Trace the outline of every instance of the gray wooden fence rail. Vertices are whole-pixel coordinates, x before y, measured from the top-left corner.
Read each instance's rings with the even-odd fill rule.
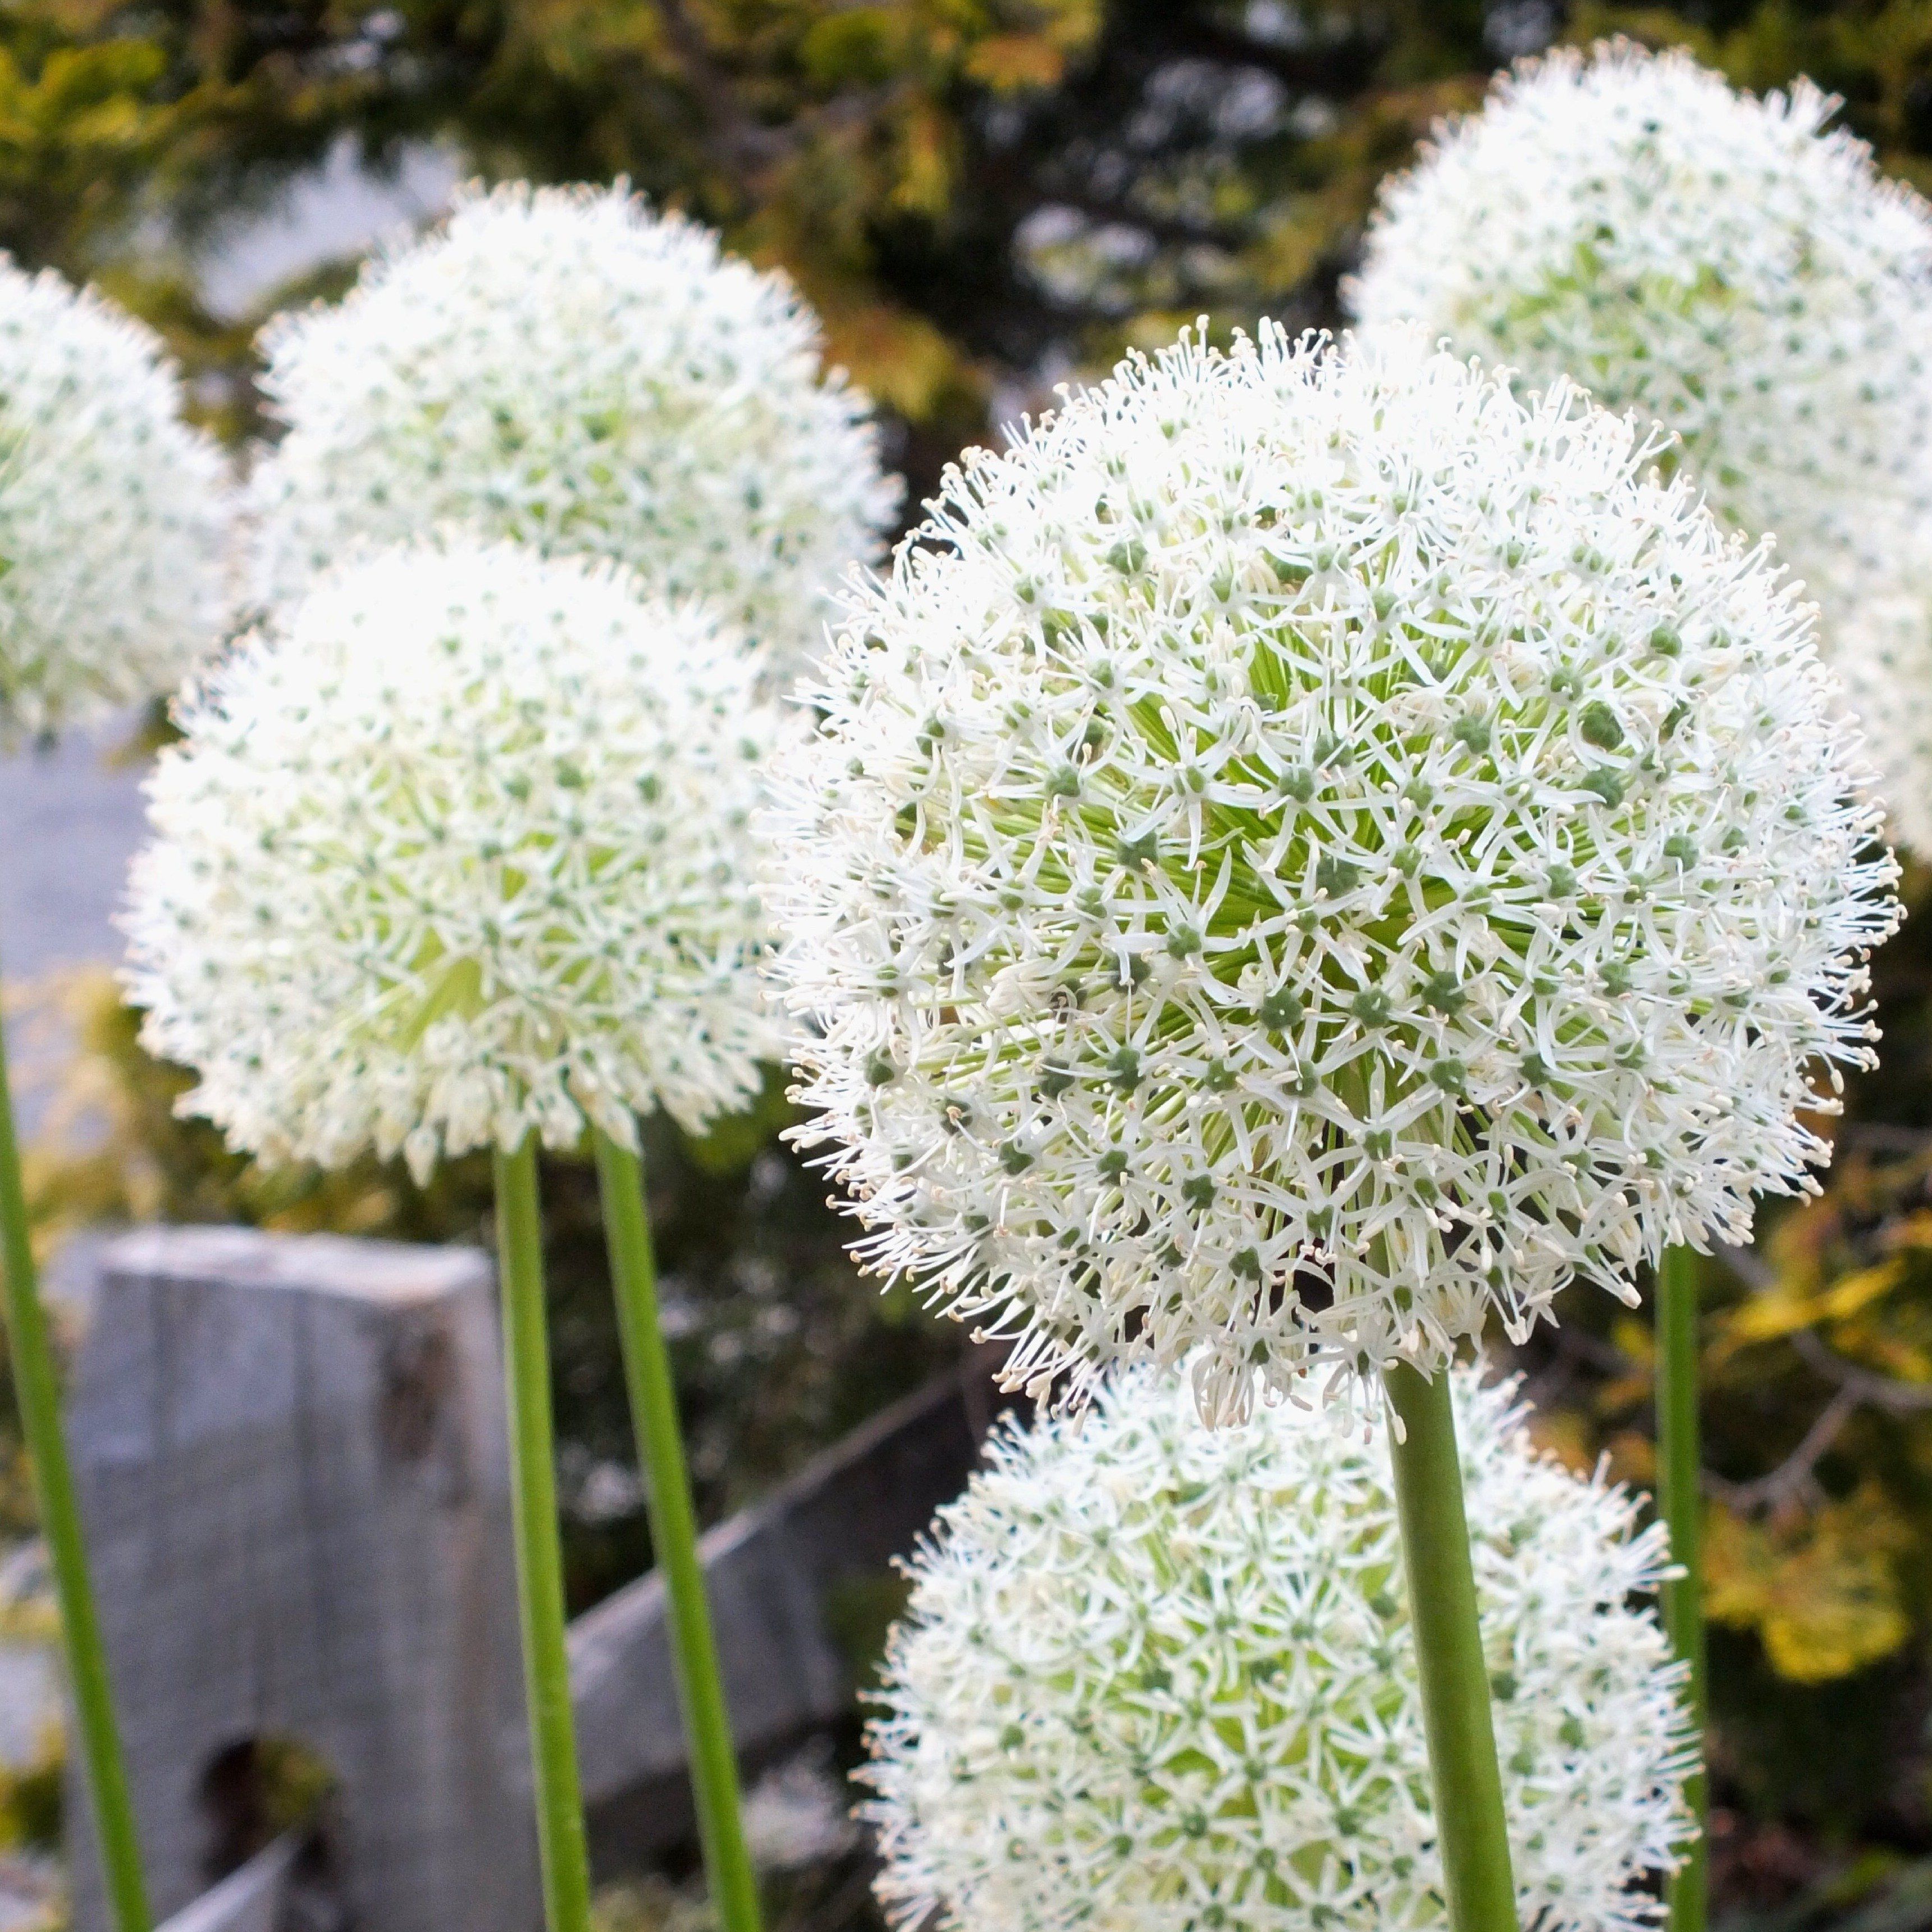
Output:
[[[87,1310],[68,1419],[150,1884],[168,1932],[280,1932],[294,1922],[291,1840],[278,1843],[211,1891],[224,1860],[210,1771],[251,1740],[292,1739],[320,1754],[340,1780],[328,1810],[331,1879],[354,1932],[528,1932],[539,1922],[511,1564],[502,1402],[490,1265],[477,1252],[219,1228],[145,1229],[92,1247],[68,1272]],[[835,1626],[965,1480],[994,1404],[982,1364],[973,1364],[884,1413],[758,1505],[710,1532],[703,1552],[740,1748],[754,1765],[850,1708],[850,1664]],[[572,1682],[594,1858],[613,1870],[686,1837],[691,1820],[660,1586],[646,1576],[579,1619],[571,1632]],[[75,1932],[105,1927],[84,1788],[69,1784]]]

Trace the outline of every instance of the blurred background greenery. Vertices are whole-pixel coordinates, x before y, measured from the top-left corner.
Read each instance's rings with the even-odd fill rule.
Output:
[[[1477,103],[1490,73],[1516,55],[1615,32],[1694,50],[1753,89],[1810,74],[1894,173],[1932,190],[1932,4],[1924,0],[1622,8],[1546,0],[12,0],[0,14],[0,246],[106,286],[164,331],[190,370],[196,412],[236,442],[262,430],[249,344],[271,310],[342,288],[354,264],[331,261],[237,303],[214,298],[207,270],[242,221],[331,170],[400,178],[422,167],[553,180],[618,177],[720,226],[736,248],[789,271],[824,314],[832,352],[880,401],[916,500],[952,456],[1135,344],[1155,344],[1204,311],[1221,332],[1262,315],[1329,326],[1376,186],[1441,113]],[[1879,962],[1885,1068],[1854,1087],[1826,1197],[1770,1214],[1756,1250],[1706,1267],[1718,1905],[1737,1931],[1932,1925],[1932,944],[1916,920]],[[702,1506],[715,1519],[952,1358],[963,1337],[853,1276],[820,1184],[776,1142],[786,1108],[776,1081],[760,1111],[696,1143],[654,1123],[649,1166]],[[185,1078],[145,1059],[104,976],[78,976],[52,993],[77,1045],[32,1160],[44,1236],[132,1218],[224,1219],[437,1239],[487,1239],[487,1177],[459,1162],[425,1193],[373,1164],[341,1176],[260,1173],[170,1112]],[[588,1175],[563,1162],[547,1179],[572,1593],[584,1606],[648,1562]],[[1588,1289],[1522,1359],[1552,1448],[1642,1484],[1652,1472],[1648,1330]],[[807,1885],[794,1918],[829,1932],[866,1913],[863,1885]],[[668,1924],[685,1908],[645,1888],[611,1922]],[[0,1515],[26,1521],[17,1452],[0,1455]],[[1908,898],[1925,908],[1932,874],[1911,872]]]

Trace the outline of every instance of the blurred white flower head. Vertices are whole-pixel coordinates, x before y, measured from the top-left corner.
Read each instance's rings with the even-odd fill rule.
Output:
[[[824,724],[782,767],[776,824],[782,976],[800,1020],[805,1129],[871,1230],[855,1252],[1018,1342],[1006,1373],[1040,1392],[1069,1370],[1073,1394],[1111,1359],[1196,1356],[1197,1394],[1210,1420],[1243,1413],[1258,1366],[1276,1394],[1321,1359],[1366,1376],[1400,1358],[1430,1371],[1494,1309],[1519,1336],[1578,1275],[1633,1298],[1632,1273],[1668,1243],[1745,1238],[1754,1190],[1797,1190],[1828,1150],[1802,1120],[1826,1064],[1868,1062],[1863,953],[1896,924],[1889,856],[1878,856],[1801,605],[1678,484],[1658,484],[1631,428],[1557,383],[1534,403],[1412,335],[1348,355],[1264,331],[1222,356],[1192,339],[1075,398],[1012,448],[950,473],[922,539],[854,601],[817,693]]]
[[[1896,530],[1884,574],[1840,609],[1825,612],[1820,628],[1832,638],[1831,662],[1844,687],[1845,708],[1857,721],[1876,770],[1890,828],[1913,853],[1932,858],[1932,513],[1910,529]],[[1925,459],[1932,465],[1932,445],[1928,445]]]
[[[818,643],[830,608],[823,592],[853,561],[871,557],[898,505],[898,484],[884,476],[865,399],[822,365],[818,320],[784,277],[724,254],[715,232],[678,214],[656,213],[626,190],[512,186],[464,194],[443,227],[371,262],[345,301],[280,317],[264,333],[266,394],[287,434],[259,466],[251,493],[259,525],[256,592],[266,602],[288,598],[361,542],[406,539],[452,522],[554,552],[596,554],[632,566],[655,591],[706,598],[743,628],[779,675]]]
[[[1294,1404],[1265,1409],[1241,1430],[1202,1430],[1172,1378],[1126,1372],[1082,1420],[997,1435],[989,1462],[912,1562],[910,1608],[889,1646],[868,1771],[884,1864],[879,1892],[896,1923],[914,1928],[935,1907],[952,1932],[1170,1932],[1184,1926],[1275,1932],[1430,1932],[1447,1925],[1422,1710],[1385,1441],[1343,1432]],[[1633,1932],[1663,1916],[1642,1881],[1671,1867],[1690,1828],[1682,1786],[1694,1761],[1680,1676],[1654,1616],[1630,1599],[1654,1590],[1667,1558],[1662,1527],[1642,1529],[1624,1492],[1576,1478],[1530,1448],[1508,1393],[1458,1370],[1454,1385],[1477,1582],[1522,1924],[1554,1932]]]
[[[778,1041],[757,980],[764,940],[748,820],[772,726],[738,633],[695,608],[646,598],[611,566],[454,539],[376,554],[322,579],[282,622],[252,638],[180,708],[185,742],[164,753],[149,786],[154,838],[133,872],[129,985],[151,1051],[196,1070],[201,1083],[182,1102],[262,1156],[341,1165],[364,1150],[405,1154],[419,1179],[442,1157],[491,1143],[512,1150],[532,1130],[554,1148],[574,1144],[590,1121],[632,1144],[634,1118],[660,1104],[688,1127],[754,1094]]]
[[[1802,574],[1813,554],[1847,539],[1865,504],[1895,495],[1927,473],[1916,458],[1932,430],[1932,208],[1911,188],[1881,177],[1864,143],[1825,125],[1838,104],[1805,81],[1760,100],[1739,92],[1681,51],[1656,55],[1620,41],[1528,60],[1498,80],[1483,112],[1443,125],[1415,169],[1386,183],[1351,301],[1365,327],[1411,321],[1539,385],[1567,374],[1606,406],[1660,422],[1682,439],[1684,454],[1722,518],[1753,536],[1773,532]]]
[[[89,290],[76,290],[50,270],[29,276],[0,256],[0,744],[62,730],[167,692],[220,639],[224,621],[229,501],[225,460],[212,440],[181,419],[181,384],[158,336]]]
[[[1917,530],[1932,519],[1932,206],[1908,187],[1882,178],[1865,144],[1826,124],[1838,104],[1802,80],[1788,94],[1752,98],[1680,52],[1654,56],[1622,41],[1528,61],[1498,81],[1483,112],[1442,126],[1415,169],[1384,185],[1360,274],[1346,292],[1366,329],[1411,322],[1539,386],[1567,374],[1610,407],[1660,422],[1682,440],[1665,462],[1683,460],[1722,520],[1751,535],[1774,534],[1780,556],[1821,605],[1826,654],[1843,664],[1902,830],[1932,850],[1932,764],[1911,753],[1892,714],[1926,709],[1925,683],[1899,683],[1873,649],[1864,603],[1920,598],[1920,631],[1932,630],[1932,586],[1900,580]]]

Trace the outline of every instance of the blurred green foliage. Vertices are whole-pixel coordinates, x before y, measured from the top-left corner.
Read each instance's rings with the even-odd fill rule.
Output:
[[[196,275],[235,218],[346,149],[379,172],[435,142],[488,177],[629,178],[722,227],[737,248],[787,268],[824,312],[833,353],[881,400],[916,498],[962,444],[1051,398],[1053,386],[1210,311],[1217,332],[1269,313],[1293,325],[1329,326],[1377,184],[1442,112],[1475,104],[1492,70],[1514,54],[1615,32],[1694,50],[1753,88],[1810,74],[1894,173],[1932,190],[1932,8],[1922,0],[1722,0],[1670,9],[1522,0],[15,0],[0,16],[0,246],[104,284],[167,332],[194,376],[196,410],[234,438],[262,428],[248,346],[259,316],[209,314]],[[1758,1927],[1909,1924],[1924,1874],[1893,1881],[1932,1846],[1932,950],[1916,920],[1878,962],[1886,1066],[1855,1085],[1827,1197],[1772,1215],[1756,1255],[1705,1269],[1720,1897]],[[694,1143],[653,1122],[648,1167],[700,1496],[715,1516],[948,1357],[958,1337],[854,1278],[819,1185],[772,1138],[784,1107],[774,1094],[756,1117]],[[108,988],[68,989],[83,1046],[33,1171],[46,1230],[154,1215],[465,1240],[488,1238],[485,1174],[456,1162],[424,1193],[374,1163],[340,1176],[260,1172],[170,1112],[184,1077],[144,1060]],[[592,1186],[583,1168],[557,1162],[545,1174],[573,1596],[586,1602],[645,1561]],[[1583,1289],[1522,1358],[1552,1446],[1642,1484],[1651,1473],[1648,1328]],[[260,304],[336,293],[347,265],[323,264]],[[613,1924],[676,1916],[643,1897],[612,1904]],[[0,1465],[0,1513],[22,1508],[16,1460]],[[1932,879],[1915,874],[1909,896],[1932,910]]]

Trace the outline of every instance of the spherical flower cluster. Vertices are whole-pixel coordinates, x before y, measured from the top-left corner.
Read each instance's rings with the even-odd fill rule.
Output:
[[[156,335],[89,290],[75,290],[50,271],[29,276],[0,256],[0,743],[55,731],[172,688],[200,655],[220,643],[224,610],[226,494],[223,459],[211,440],[182,421],[180,384]]]
[[[853,560],[870,554],[897,507],[898,487],[880,474],[876,432],[841,374],[821,373],[817,320],[784,278],[724,254],[715,233],[678,215],[653,214],[625,190],[532,189],[520,184],[464,195],[440,232],[372,262],[344,302],[281,318],[264,334],[266,392],[288,433],[257,471],[253,494],[260,524],[257,591],[267,601],[287,597],[360,541],[407,539],[453,521],[556,552],[598,554],[632,566],[655,590],[711,600],[783,666],[818,640],[827,610],[820,593]]]
[[[200,1074],[183,1108],[213,1118],[241,1148],[336,1166],[370,1147],[426,1176],[439,1157],[490,1143],[512,1150],[532,1130],[553,1148],[575,1143],[588,1120],[632,1144],[634,1117],[661,1104],[689,1126],[754,1093],[777,1044],[756,980],[763,940],[748,819],[770,731],[739,638],[700,609],[646,599],[610,567],[454,539],[440,547],[379,553],[322,580],[283,622],[254,638],[180,709],[185,742],[164,754],[149,787],[155,837],[134,869],[129,984],[148,1048]]]
[[[1567,374],[1609,406],[1663,423],[1682,440],[1664,460],[1685,460],[1720,518],[1754,536],[1766,532],[1821,609],[1826,655],[1844,670],[1902,830],[1924,834],[1932,764],[1910,754],[1925,686],[1900,683],[1876,638],[1892,632],[1902,602],[1921,599],[1916,626],[1932,629],[1932,602],[1900,569],[1932,515],[1932,207],[1910,188],[1881,178],[1864,144],[1825,126],[1837,104],[1805,82],[1760,100],[1740,94],[1681,52],[1654,56],[1622,42],[1528,62],[1500,80],[1483,112],[1443,128],[1416,169],[1386,185],[1351,301],[1365,327],[1414,321],[1462,350],[1513,367],[1530,386]]]
[[[1412,321],[1538,384],[1568,374],[1604,403],[1670,428],[1719,514],[1752,536],[1772,532],[1800,574],[1838,576],[1852,559],[1875,501],[1924,494],[1922,452],[1932,434],[1932,208],[1910,188],[1881,178],[1864,144],[1824,127],[1837,104],[1805,82],[1761,100],[1739,94],[1681,51],[1654,56],[1622,42],[1531,60],[1500,79],[1484,112],[1442,128],[1418,167],[1385,186],[1351,301],[1364,326]]]
[[[855,602],[817,694],[824,722],[784,766],[775,826],[788,856],[777,897],[808,1126],[872,1230],[855,1252],[1020,1340],[1007,1373],[1034,1388],[1132,1353],[1174,1364],[1198,1345],[1197,1392],[1210,1420],[1240,1413],[1257,1364],[1280,1393],[1322,1354],[1366,1375],[1400,1358],[1430,1370],[1494,1307],[1519,1334],[1576,1274],[1618,1289],[1667,1242],[1746,1237],[1754,1190],[1794,1188],[1826,1150],[1796,1112],[1818,1106],[1816,1062],[1868,1060],[1862,953],[1896,923],[1890,884],[1797,602],[1678,484],[1658,484],[1630,428],[1558,383],[1534,402],[1412,337],[1346,355],[1268,331],[1224,356],[1190,340],[1073,400],[1010,450],[950,475],[923,538]]]
[[[910,1928],[937,1906],[951,1932],[1431,1932],[1448,1923],[1416,1664],[1385,1443],[1345,1433],[1291,1403],[1265,1409],[1242,1430],[1202,1430],[1172,1378],[1126,1372],[1076,1428],[1056,1423],[995,1436],[989,1467],[940,1517],[936,1542],[914,1558],[909,1613],[889,1646],[868,1778],[884,1864],[879,1890],[894,1920]],[[1670,1867],[1690,1829],[1682,1786],[1694,1758],[1676,1665],[1652,1613],[1630,1600],[1654,1588],[1666,1556],[1660,1526],[1640,1532],[1627,1495],[1574,1477],[1527,1445],[1508,1392],[1456,1375],[1466,1498],[1522,1923],[1546,1932],[1630,1932],[1662,1916],[1641,1881]]]

